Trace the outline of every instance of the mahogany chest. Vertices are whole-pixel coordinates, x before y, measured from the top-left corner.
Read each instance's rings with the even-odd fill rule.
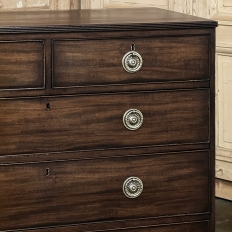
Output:
[[[215,84],[214,77],[215,29],[217,22],[154,8],[139,9],[84,10],[55,12],[8,12],[0,13],[0,231],[71,232],[112,231],[147,232],[214,232],[214,158]]]

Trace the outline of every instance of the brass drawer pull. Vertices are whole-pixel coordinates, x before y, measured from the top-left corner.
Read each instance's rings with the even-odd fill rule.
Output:
[[[141,180],[137,177],[131,177],[127,178],[124,182],[123,187],[123,192],[126,197],[131,198],[136,198],[142,193],[143,189],[143,184]]]
[[[143,60],[141,56],[138,52],[134,51],[129,51],[131,52],[126,53],[123,58],[122,61],[123,68],[128,72],[130,73],[134,73],[140,70],[142,66],[143,62]]]
[[[135,109],[130,109],[124,113],[123,118],[123,123],[125,127],[129,130],[136,130],[141,127],[141,126],[143,122],[143,115],[139,110]]]

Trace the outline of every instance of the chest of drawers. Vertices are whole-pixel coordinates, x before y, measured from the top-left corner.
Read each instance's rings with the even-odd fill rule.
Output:
[[[11,12],[0,13],[0,207],[0,231],[71,232],[103,231],[154,232],[214,232],[214,107],[214,63],[216,22],[208,20],[154,8],[144,9],[85,10],[57,12]]]

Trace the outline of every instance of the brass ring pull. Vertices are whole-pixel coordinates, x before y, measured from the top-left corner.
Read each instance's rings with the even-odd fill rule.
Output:
[[[143,60],[141,56],[138,52],[134,51],[129,51],[131,52],[126,53],[123,58],[122,61],[122,65],[125,70],[130,73],[134,73],[138,71],[142,68]]]
[[[143,115],[139,110],[135,109],[130,109],[124,113],[123,118],[123,123],[125,127],[129,130],[136,130],[141,127],[141,126],[143,122]]]
[[[141,180],[137,177],[131,177],[127,178],[124,182],[123,187],[123,192],[126,197],[131,198],[136,198],[142,193],[143,189],[143,184]]]

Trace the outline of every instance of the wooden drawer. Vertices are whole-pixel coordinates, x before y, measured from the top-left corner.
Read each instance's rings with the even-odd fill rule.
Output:
[[[11,89],[29,89],[44,88],[45,77],[44,72],[44,41],[0,41],[0,90]]]
[[[209,151],[173,153],[169,153],[150,155],[118,157],[110,158],[88,159],[76,161],[59,161],[53,162],[6,165],[0,165],[0,206],[1,210],[0,217],[0,231],[5,230],[18,228],[26,228],[50,225],[61,225],[72,223],[108,220],[144,218],[185,214],[190,214],[205,213],[209,211]],[[143,183],[143,191],[137,198],[131,199],[126,197],[123,192],[122,187],[125,180],[130,176],[138,177]]]
[[[0,155],[6,155],[12,154],[69,151],[84,149],[113,148],[124,147],[150,146],[164,144],[209,142],[209,92],[206,88],[205,90],[169,91],[137,93],[79,96],[32,98],[18,99],[2,99],[0,106]],[[126,129],[123,123],[123,114],[130,109],[138,109],[143,115],[143,125],[138,129],[133,131]],[[46,109],[49,104],[50,110]]]
[[[177,36],[173,37],[145,38],[116,39],[106,40],[99,39],[91,40],[53,40],[53,87],[69,87],[74,86],[107,85],[151,82],[170,81],[183,81],[209,79],[209,59],[208,36],[186,36],[184,37]],[[135,73],[129,73],[124,70],[122,64],[122,58],[131,48],[131,44],[135,44],[136,51],[142,56],[143,62],[142,69]]]

